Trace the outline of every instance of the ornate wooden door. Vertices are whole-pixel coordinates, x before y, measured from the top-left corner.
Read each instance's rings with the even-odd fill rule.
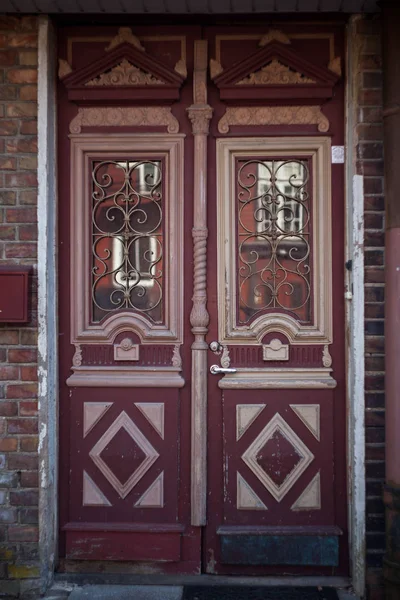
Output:
[[[204,561],[207,573],[261,574],[266,573],[320,574],[347,573],[345,442],[344,293],[343,87],[340,70],[343,53],[341,28],[305,25],[300,28],[288,25],[278,29],[245,28],[207,29],[211,59],[210,102],[215,110],[210,132],[209,180],[208,184],[209,234],[208,305],[210,313],[208,340],[217,342],[209,350],[209,385],[208,408],[208,509]]]
[[[134,562],[142,572],[199,572],[201,556],[201,530],[191,526],[190,507],[190,359],[191,332],[186,320],[191,308],[192,264],[184,258],[192,255],[192,240],[186,224],[193,220],[189,186],[193,164],[193,138],[185,109],[191,102],[191,87],[186,71],[193,68],[193,39],[200,36],[197,28],[135,28],[88,28],[60,30],[59,112],[60,322],[60,551],[64,567],[77,560]]]
[[[342,27],[305,24],[277,29],[248,26],[219,28],[182,27],[62,28],[59,38],[59,105],[60,337],[60,553],[65,569],[77,560],[133,562],[141,572],[220,573],[347,573],[345,458],[343,142]]]

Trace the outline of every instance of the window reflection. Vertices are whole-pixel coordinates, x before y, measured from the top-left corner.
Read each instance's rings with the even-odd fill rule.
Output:
[[[163,321],[163,254],[161,161],[135,161],[125,160],[94,162],[92,167],[92,320],[97,322],[113,311],[120,309],[131,309],[145,313],[153,321],[158,323]]]
[[[308,187],[309,174],[307,161],[294,160],[238,160],[237,165],[238,199],[239,323],[247,323],[260,312],[269,309],[290,311],[301,321],[310,321],[311,315],[310,289],[311,285],[310,260],[310,207]]]

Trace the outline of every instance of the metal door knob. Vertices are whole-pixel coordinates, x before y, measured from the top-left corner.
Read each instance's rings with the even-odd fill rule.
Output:
[[[225,374],[234,373],[238,372],[236,368],[224,368],[217,365],[212,365],[210,368],[210,373],[214,375]]]

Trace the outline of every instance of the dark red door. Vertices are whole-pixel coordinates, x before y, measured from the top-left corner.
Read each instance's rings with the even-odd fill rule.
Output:
[[[209,364],[236,371],[209,376],[208,420],[208,520],[204,550],[205,571],[209,573],[260,574],[267,573],[348,574],[345,464],[344,261],[343,108],[343,86],[338,67],[343,61],[342,28],[303,25],[300,34],[298,27],[289,25],[270,30],[254,27],[209,28],[206,33],[214,71],[208,98],[214,109],[210,138],[208,198],[209,220],[209,341],[219,341],[215,354],[210,349]]]
[[[184,224],[192,219],[190,179],[193,161],[193,140],[185,109],[192,101],[190,79],[184,73],[193,69],[193,39],[201,35],[197,28],[138,28],[86,27],[61,29],[59,39],[60,73],[59,94],[60,348],[60,553],[65,569],[77,560],[134,562],[148,572],[199,572],[201,560],[201,529],[191,527],[190,514],[190,374],[190,331],[187,324],[192,292],[191,239]]]
[[[157,27],[153,26],[62,28],[59,35],[60,79],[58,90],[59,123],[60,439],[60,553],[65,569],[80,560],[137,562],[142,572],[221,573],[347,573],[343,271],[344,267],[343,131],[342,28],[320,24],[299,26]],[[210,322],[201,310],[206,296]],[[209,134],[201,119],[212,117]],[[208,222],[201,221],[207,196]],[[208,477],[201,477],[205,457]],[[209,70],[203,42],[208,46]],[[207,247],[208,268],[203,267]]]

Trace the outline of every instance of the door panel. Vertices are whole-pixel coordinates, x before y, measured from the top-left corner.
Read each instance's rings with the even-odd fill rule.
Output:
[[[61,65],[59,88],[60,274],[60,549],[63,568],[75,568],[76,561],[91,560],[91,569],[104,569],[104,561],[134,562],[142,572],[199,572],[201,555],[201,531],[190,526],[190,387],[190,336],[186,321],[191,307],[192,269],[183,256],[191,253],[191,238],[184,234],[192,220],[190,180],[193,161],[193,144],[185,109],[192,101],[191,86],[183,71],[193,69],[193,43],[197,28],[135,29],[136,38],[128,28],[63,28],[59,37]]]
[[[347,573],[345,450],[345,427],[343,267],[343,165],[331,163],[332,146],[343,144],[343,89],[337,78],[333,94],[317,86],[317,80],[329,84],[330,75],[323,72],[333,55],[341,55],[342,31],[303,27],[301,36],[289,25],[266,34],[254,28],[207,29],[211,55],[215,57],[214,74],[209,93],[216,116],[211,128],[210,170],[214,175],[209,182],[209,264],[216,266],[210,275],[209,298],[210,324],[209,341],[218,341],[209,354],[209,366],[227,368],[229,372],[209,376],[208,450],[209,456],[209,505],[204,560],[206,572],[258,575],[266,573],[318,574]],[[322,69],[317,75],[310,62]]]

